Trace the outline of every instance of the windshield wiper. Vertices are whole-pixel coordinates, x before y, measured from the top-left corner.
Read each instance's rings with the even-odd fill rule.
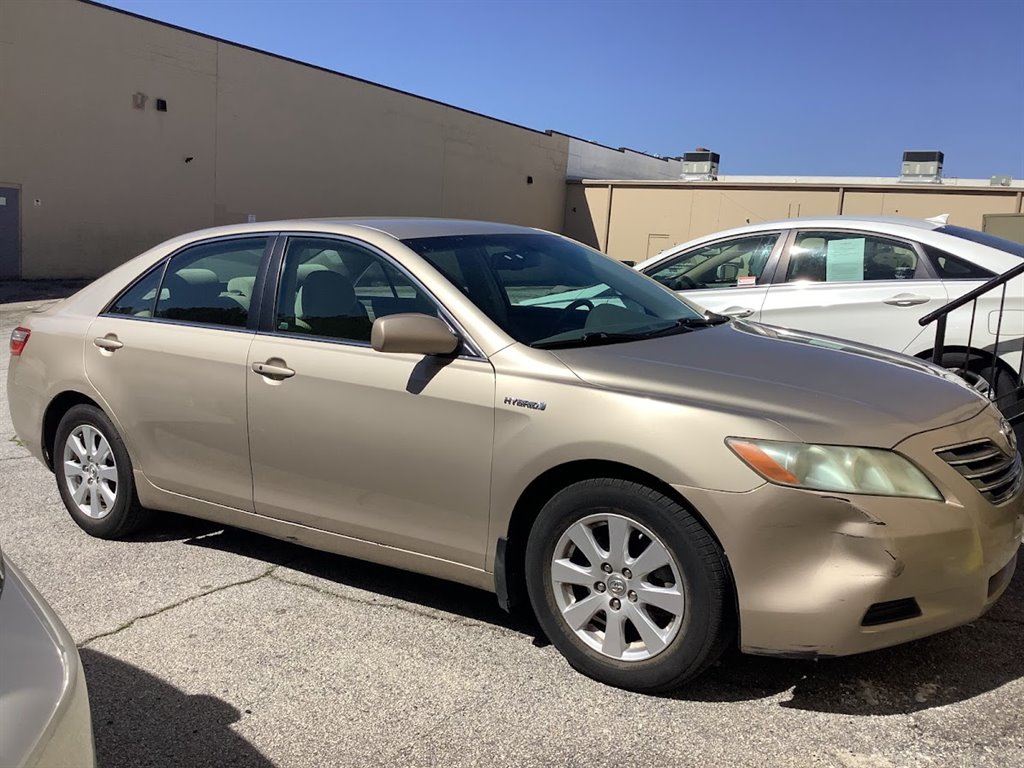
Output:
[[[585,333],[581,337],[534,343],[532,347],[542,349],[551,349],[592,346],[647,339],[687,332],[696,329],[719,324],[723,321],[709,318],[682,318],[675,321],[669,326],[646,331],[632,332],[618,332],[596,331]]]
[[[648,337],[648,333],[613,333],[602,331],[584,333],[581,337],[544,342],[538,342],[531,345],[535,348],[542,349],[553,349],[601,345],[626,341],[631,341]]]

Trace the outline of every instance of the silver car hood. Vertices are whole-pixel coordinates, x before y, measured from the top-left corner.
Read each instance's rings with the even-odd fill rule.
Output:
[[[649,340],[558,350],[554,354],[584,381],[597,386],[685,402],[689,404],[770,419],[807,442],[890,448],[911,435],[970,419],[986,406],[987,401],[951,374],[925,361],[851,342],[748,322],[737,322]]]

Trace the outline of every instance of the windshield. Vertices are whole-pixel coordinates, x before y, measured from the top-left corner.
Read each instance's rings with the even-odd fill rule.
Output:
[[[402,241],[442,273],[503,330],[518,341],[537,347],[560,347],[624,341],[690,329],[710,323],[699,310],[636,271],[589,248],[556,235],[540,233],[446,236]]]
[[[1003,251],[1019,257],[1024,258],[1024,244],[1015,242],[973,229],[952,225],[946,225],[937,228],[935,231],[961,238]]]

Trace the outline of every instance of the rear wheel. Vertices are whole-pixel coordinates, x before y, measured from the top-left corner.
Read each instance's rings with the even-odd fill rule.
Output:
[[[72,407],[60,421],[56,433],[53,452],[54,468],[60,495],[72,518],[84,531],[99,538],[116,539],[132,533],[148,520],[150,514],[140,506],[136,495],[131,463],[123,443],[112,422],[102,411],[94,406],[82,404]]]
[[[644,485],[617,479],[597,479],[578,482],[555,495],[542,510],[530,534],[526,554],[527,584],[532,604],[542,629],[575,669],[608,684],[642,692],[670,691],[698,675],[718,658],[730,636],[728,625],[729,584],[721,549],[699,521],[678,502]]]

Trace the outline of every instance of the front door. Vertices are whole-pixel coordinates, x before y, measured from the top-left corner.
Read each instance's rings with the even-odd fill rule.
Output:
[[[21,243],[20,224],[20,190],[16,188],[0,186],[0,279],[16,278],[20,276],[20,247]]]
[[[779,265],[780,275],[769,289],[761,311],[761,322],[855,341],[901,352],[923,331],[917,320],[947,302],[947,291],[942,281],[934,277],[929,266],[912,243],[860,232],[840,231],[798,231]]]
[[[269,237],[247,237],[212,242],[187,248],[148,272],[91,324],[85,354],[86,374],[121,425],[137,468],[158,488],[252,512],[252,478],[249,460],[245,395],[248,352],[256,331],[249,328],[249,297]]]
[[[248,401],[255,509],[260,514],[483,569],[487,534],[494,413],[495,376],[490,362],[468,352],[452,359],[375,352],[368,343],[374,317],[403,312],[438,312],[431,299],[380,252],[350,240],[315,237],[292,237],[285,250],[273,332],[258,334],[249,352]]]

